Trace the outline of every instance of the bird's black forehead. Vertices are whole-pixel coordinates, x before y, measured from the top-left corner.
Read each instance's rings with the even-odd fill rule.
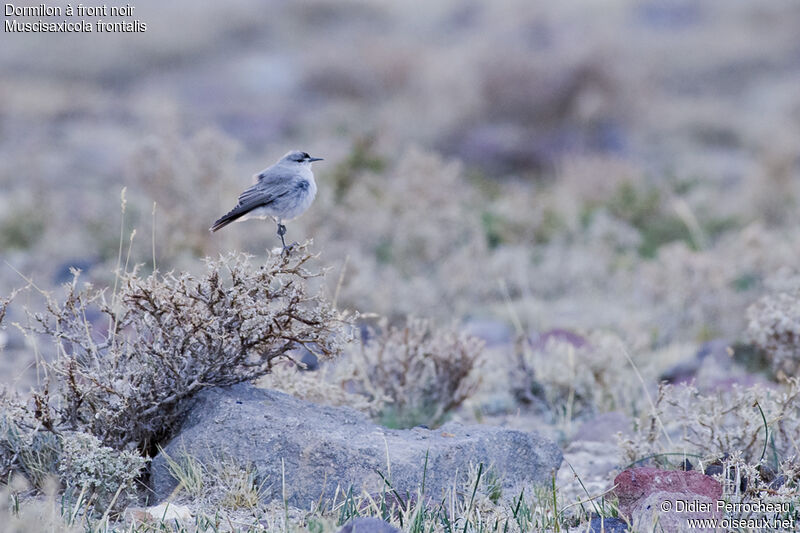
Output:
[[[301,161],[301,160],[309,158],[309,156],[306,152],[298,151],[294,151],[289,154],[288,153],[288,158],[295,161]]]

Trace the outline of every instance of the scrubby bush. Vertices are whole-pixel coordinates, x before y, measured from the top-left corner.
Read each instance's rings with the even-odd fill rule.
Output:
[[[800,454],[797,444],[800,440],[800,424],[795,416],[800,406],[800,381],[793,378],[786,384],[776,388],[759,385],[748,387],[734,386],[708,393],[702,393],[692,386],[662,385],[652,407],[637,422],[637,429],[633,436],[624,440],[623,447],[630,461],[671,453],[697,456],[705,460],[713,460],[738,454],[745,463],[756,465],[763,461],[777,467],[781,461],[796,459]]]
[[[381,324],[381,333],[362,343],[361,348],[352,354],[352,379],[358,389],[372,399],[384,399],[378,415],[382,423],[391,427],[410,427],[421,424],[436,426],[442,423],[449,412],[461,405],[477,389],[480,379],[477,373],[481,360],[483,341],[453,329],[436,329],[429,320],[409,318],[403,327],[390,327],[385,319]]]
[[[747,309],[748,322],[748,333],[751,340],[764,351],[771,363],[775,375],[780,379],[785,379],[790,376],[797,376],[800,369],[800,291],[796,290],[792,292],[781,292],[764,296]]]
[[[279,390],[308,401],[319,404],[350,407],[366,413],[385,425],[392,427],[411,427],[421,424],[432,426],[440,425],[450,413],[476,392],[482,380],[478,372],[482,363],[484,342],[452,328],[437,328],[432,321],[418,318],[407,318],[404,326],[389,326],[389,319],[383,318],[376,329],[366,331],[360,344],[355,344],[331,365],[325,365],[314,372],[307,372],[299,365],[290,363],[278,365],[258,382],[259,386]]]
[[[9,298],[6,298],[0,299],[0,325],[2,325],[3,320],[7,311],[8,306],[11,300],[10,296]],[[2,348],[2,345],[0,345],[0,348]]]
[[[324,366],[315,372],[303,372],[295,365],[282,365],[258,382],[262,386],[277,389],[312,402],[329,405],[347,406],[363,411],[388,427],[411,427],[422,424],[433,427],[442,424],[449,414],[475,393],[481,381],[478,372],[482,363],[484,342],[452,328],[438,328],[429,320],[408,317],[404,326],[389,326],[388,318],[381,320],[377,329],[369,331],[359,345],[347,351],[332,365]]]
[[[133,451],[119,451],[101,444],[95,436],[80,432],[65,432],[61,438],[61,455],[58,467],[58,473],[65,488],[72,489],[74,493],[84,492],[90,501],[99,508],[103,509],[115,505],[122,507],[135,497],[135,482],[148,460]]]
[[[620,371],[629,367],[625,345],[619,337],[606,332],[594,331],[584,337],[570,332],[552,332],[535,343],[524,341],[517,346],[517,365],[511,369],[509,378],[515,394],[522,401],[531,400],[535,395],[544,400],[568,420],[575,416],[608,411],[628,407],[631,397],[639,393],[632,392],[630,380],[633,373]]]
[[[144,452],[172,432],[192,395],[206,387],[223,386],[254,379],[268,373],[277,358],[285,356],[299,344],[325,359],[339,353],[350,335],[348,317],[333,309],[321,294],[311,294],[306,283],[317,274],[308,271],[304,266],[312,257],[303,245],[290,256],[272,256],[258,269],[248,256],[231,254],[207,262],[206,272],[196,277],[185,273],[153,274],[142,278],[135,272],[122,275],[119,293],[107,297],[106,291],[87,286],[79,288],[77,277],[67,286],[63,301],[48,296],[46,312],[34,314],[32,331],[50,336],[56,346],[58,356],[46,366],[50,382],[34,392],[29,403],[5,396],[3,406],[23,431],[60,433],[79,430],[97,437],[102,445],[119,450],[135,447]]]
[[[690,465],[713,476],[722,483],[726,501],[792,504],[797,501],[800,428],[796,415],[800,405],[800,381],[792,377],[786,384],[775,387],[754,386],[750,387],[735,386],[710,393],[702,393],[692,386],[662,385],[652,407],[637,422],[635,433],[620,441],[626,460],[638,464],[648,461],[664,466],[680,465],[684,468]],[[734,511],[731,516],[740,517],[741,513]]]

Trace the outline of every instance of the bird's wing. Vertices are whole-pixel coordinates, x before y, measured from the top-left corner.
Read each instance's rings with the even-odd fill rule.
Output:
[[[214,232],[239,219],[256,208],[269,205],[292,191],[300,180],[298,176],[290,172],[281,172],[271,167],[259,174],[257,182],[240,194],[237,205],[230,211],[213,224],[209,231]]]
[[[278,173],[273,171],[268,174],[264,172],[258,175],[258,181],[239,195],[237,207],[246,212],[260,206],[268,205],[277,199],[287,194],[293,190],[297,177],[290,173]]]

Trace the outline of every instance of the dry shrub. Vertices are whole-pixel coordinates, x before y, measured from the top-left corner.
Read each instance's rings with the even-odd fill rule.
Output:
[[[436,426],[442,423],[449,412],[458,407],[476,390],[480,379],[476,372],[483,350],[483,341],[452,328],[436,329],[429,320],[409,318],[404,327],[389,327],[386,319],[380,323],[382,333],[363,343],[360,350],[351,354],[352,381],[360,392],[372,399],[386,400],[378,414],[383,424],[392,427],[411,427],[421,424]]]
[[[785,379],[789,376],[796,376],[800,367],[800,290],[796,289],[790,292],[781,292],[764,296],[747,309],[748,325],[748,334],[751,340],[764,351],[771,362],[774,373],[780,379]]]
[[[288,356],[291,349],[300,344],[324,359],[339,353],[350,335],[348,318],[333,309],[321,294],[309,294],[307,282],[316,275],[303,267],[312,257],[304,245],[289,256],[270,256],[260,268],[253,268],[249,256],[232,254],[208,261],[206,271],[197,277],[184,273],[153,274],[144,278],[134,273],[121,275],[121,290],[107,301],[106,292],[89,286],[79,289],[77,279],[67,286],[63,301],[48,296],[47,312],[34,315],[33,331],[52,337],[59,355],[47,368],[50,383],[34,393],[29,404],[17,403],[15,422],[24,429],[57,432],[76,429],[96,436],[102,444],[118,449],[134,447],[144,451],[171,433],[193,395],[205,387],[222,386],[255,379],[269,372],[276,358]]]
[[[562,412],[568,421],[574,416],[628,408],[638,392],[638,386],[633,384],[634,373],[626,370],[630,368],[625,345],[618,336],[595,330],[584,337],[571,333],[550,334],[535,345],[528,344],[520,345],[517,351],[518,360],[509,377],[516,395],[521,401],[532,400],[531,396],[542,396],[547,403]]]
[[[704,394],[691,386],[662,386],[651,410],[639,420],[636,432],[620,441],[627,461],[651,460],[668,467],[687,460],[722,483],[724,497],[726,501],[793,504],[798,498],[798,465],[800,429],[796,414],[800,404],[800,381],[792,377],[787,384],[774,388],[760,386],[731,388]],[[734,510],[729,516],[742,517],[740,511]],[[791,513],[797,512],[790,506]]]
[[[314,372],[304,372],[295,365],[280,365],[258,382],[260,386],[277,389],[305,400],[326,405],[347,406],[367,413],[388,427],[411,427],[419,425],[437,426],[444,422],[448,414],[459,406],[477,390],[481,380],[477,374],[483,352],[483,341],[452,328],[438,329],[429,320],[408,318],[404,327],[390,327],[387,318],[379,323],[380,334],[372,331],[356,350],[349,351],[331,365],[326,365]]]
[[[65,432],[61,439],[62,450],[58,468],[59,476],[67,489],[72,489],[75,493],[84,492],[88,500],[99,509],[105,509],[111,506],[122,508],[136,498],[135,482],[148,460],[133,451],[119,451],[106,446],[102,446],[96,437],[82,432]]]
[[[798,480],[800,472],[796,463],[792,461],[785,461],[769,467],[746,461],[742,454],[737,452],[723,459],[717,467],[714,476],[722,485],[725,499],[735,503],[750,502],[776,505],[777,517],[783,519],[792,518],[794,523],[798,518],[796,504],[798,497]],[[744,507],[740,510],[735,507],[726,513],[730,518],[752,518],[758,514]]]
[[[7,310],[12,298],[8,297],[9,298],[4,298],[0,299],[0,325],[2,324],[3,320],[5,317]],[[1,344],[0,347],[2,347]]]
[[[742,328],[742,314],[747,296],[735,291],[733,287],[739,273],[736,260],[722,259],[722,250],[694,252],[683,242],[676,242],[662,247],[659,251],[657,261],[642,264],[635,282],[638,287],[653,303],[647,303],[659,309],[658,335],[660,339],[671,340],[685,332],[693,334],[695,339],[707,340],[716,336],[733,335]]]
[[[3,322],[5,318],[8,308],[15,295],[18,291],[14,291],[12,294],[4,298],[0,298],[0,353],[2,353],[6,345],[7,341],[7,335],[3,331]]]
[[[794,378],[785,385],[774,388],[757,385],[750,387],[734,386],[708,393],[702,393],[692,386],[677,386],[663,385],[654,401],[654,406],[640,420],[635,434],[622,443],[628,459],[632,461],[667,453],[682,453],[698,455],[707,461],[737,454],[748,464],[756,465],[763,461],[777,468],[781,461],[796,459],[800,454],[800,425],[795,414],[800,407],[800,381]]]

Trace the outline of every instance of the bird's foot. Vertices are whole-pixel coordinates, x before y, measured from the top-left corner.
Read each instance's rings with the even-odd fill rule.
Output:
[[[296,242],[291,243],[293,244],[288,245],[288,246],[284,244],[282,251],[282,255],[286,255],[286,256],[290,255],[292,251],[299,244]]]

